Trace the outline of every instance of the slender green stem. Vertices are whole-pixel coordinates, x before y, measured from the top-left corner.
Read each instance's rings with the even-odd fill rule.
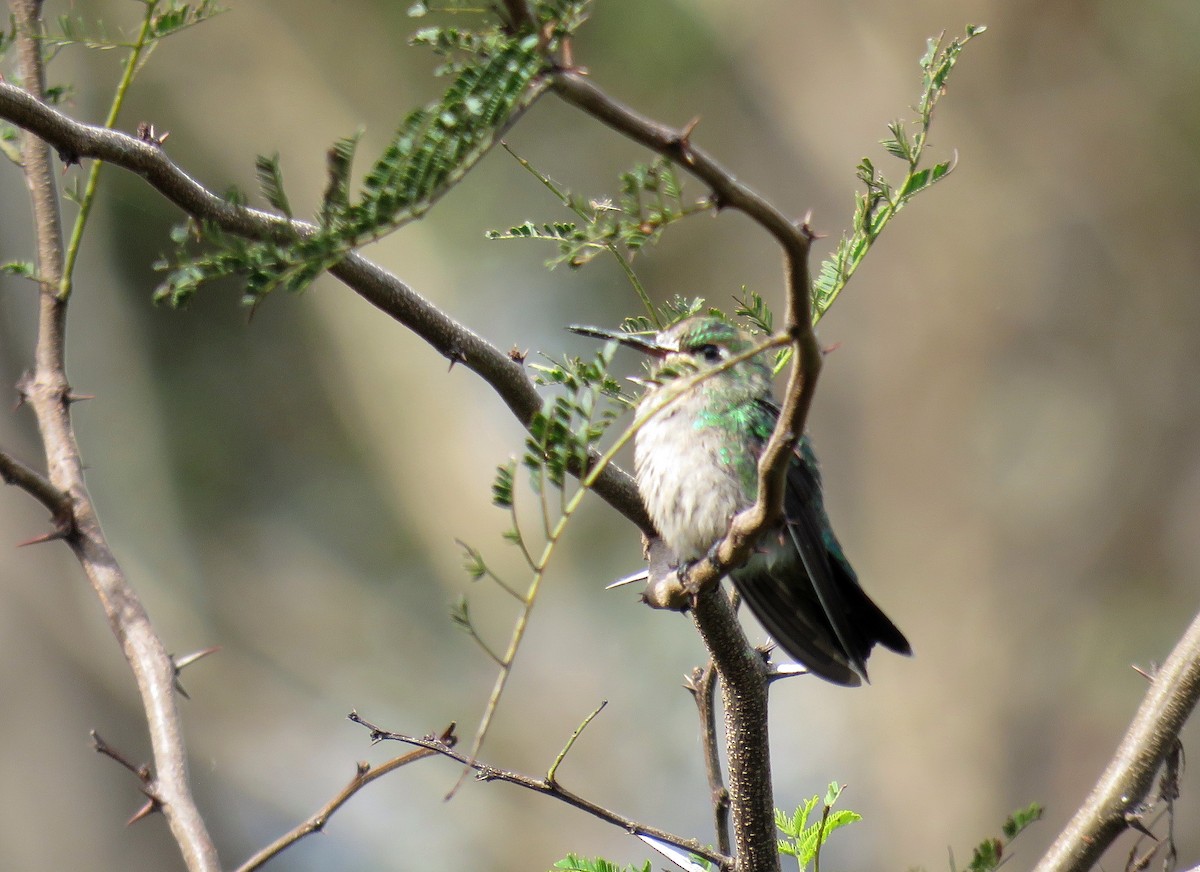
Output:
[[[556,784],[556,771],[581,734],[591,722],[607,705],[607,700],[604,700],[594,711],[589,714],[579,726],[575,729],[565,745],[552,764],[547,773],[546,780],[548,784]]]
[[[531,570],[536,571],[537,567],[535,562],[520,532],[520,523],[517,515],[516,502],[516,490],[514,487],[512,497],[509,503],[510,516],[513,524],[514,540],[518,546],[524,559]],[[511,591],[519,600],[524,601],[522,596],[514,591]]]
[[[59,298],[65,301],[70,297],[73,286],[73,274],[83,236],[96,196],[100,174],[103,164],[100,160],[94,160],[90,167],[84,191],[79,201],[79,208],[66,251],[63,272],[58,291]],[[148,49],[153,47],[154,41],[151,36],[153,17],[160,0],[144,0],[146,8],[140,31],[130,50],[121,79],[118,84],[104,124],[105,128],[112,129],[117,121],[127,93]]]
[[[828,819],[831,806],[826,803],[823,807],[821,820],[818,829],[815,849],[814,852],[814,872],[820,872],[820,866],[821,850],[825,837],[825,829]]]
[[[609,241],[595,244],[613,255],[628,279],[651,320],[659,330],[663,328],[657,310],[647,292],[634,271],[629,260],[617,247],[615,243]],[[596,220],[594,215],[590,215],[574,201],[547,176],[538,171],[528,160],[520,156],[505,142],[501,142],[501,146],[525,169],[550,191],[561,203],[584,222],[590,224]]]
[[[533,569],[533,575],[522,601],[523,606],[515,624],[507,649],[502,657],[493,657],[499,666],[499,672],[472,743],[469,756],[474,761],[483,743],[510,675],[515,658],[528,626],[529,620],[551,557],[571,518],[594,479],[592,476],[580,486],[565,503],[560,500],[561,513],[555,524],[550,524],[545,489],[548,483],[544,465],[540,474],[539,489],[546,542],[537,560],[532,560],[523,537],[518,540],[523,553]],[[590,425],[595,407],[589,407],[589,414],[582,420],[585,428]],[[449,794],[456,792],[468,770],[464,771]],[[519,535],[519,524],[513,507],[514,526]]]
[[[480,635],[472,623],[468,619],[463,625],[465,630],[470,636],[491,660],[501,667],[505,665],[502,659],[492,649]]]
[[[539,495],[543,527],[543,534],[547,540],[551,538],[551,529],[550,512],[548,500],[546,493],[547,483],[547,478],[544,466],[538,474],[538,491]],[[538,571],[542,567],[538,565]]]

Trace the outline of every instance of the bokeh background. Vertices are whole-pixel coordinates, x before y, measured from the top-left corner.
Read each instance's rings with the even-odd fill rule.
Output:
[[[946,869],[948,847],[961,865],[1012,809],[1038,799],[1048,816],[1018,843],[1014,869],[1032,864],[1095,781],[1146,688],[1132,668],[1163,659],[1200,604],[1200,175],[1200,7],[1189,0],[1067,2],[598,0],[576,56],[611,93],[672,124],[701,116],[696,139],[792,215],[811,211],[829,246],[848,222],[858,159],[897,169],[876,143],[916,99],[925,37],[975,22],[991,29],[967,49],[934,125],[934,157],[960,156],[956,174],[902,214],[820,327],[830,354],[811,421],[835,524],[867,587],[911,638],[915,658],[874,657],[871,687],[851,692],[803,679],[776,686],[772,721],[778,804],[791,808],[835,779],[850,785],[843,801],[866,817],[825,856],[830,868]],[[250,320],[233,287],[202,294],[186,312],[151,306],[154,261],[179,215],[131,175],[109,170],[72,303],[69,370],[76,389],[98,397],[75,410],[93,493],[115,549],[171,650],[223,649],[187,673],[185,711],[196,792],[229,867],[319,807],[352,775],[354,761],[390,756],[344,718],[350,708],[399,731],[473,730],[495,674],[486,658],[447,620],[447,604],[466,592],[483,631],[499,644],[514,617],[509,600],[464,575],[455,538],[473,543],[516,582],[525,583],[488,490],[494,467],[520,448],[521,432],[489,389],[332,280],[266,302]],[[496,764],[541,773],[588,711],[609,700],[560,771],[573,790],[667,829],[711,839],[695,712],[679,680],[703,655],[690,622],[602,586],[639,563],[638,535],[597,500],[582,512],[556,560],[484,756]],[[161,821],[122,826],[141,801],[130,775],[89,749],[89,728],[140,761],[150,755],[133,682],[81,573],[63,547],[13,547],[46,529],[45,512],[20,492],[4,490],[0,513],[0,868],[181,869]],[[120,126],[153,121],[173,157],[210,188],[253,187],[253,155],[279,151],[298,212],[319,194],[326,145],[362,126],[370,156],[405,112],[438,92],[430,55],[404,45],[415,26],[396,0],[229,0],[230,12],[161,46],[138,81]],[[486,242],[483,230],[566,215],[509,156],[495,152],[424,221],[373,248],[371,256],[497,345],[553,354],[591,347],[560,329],[569,321],[615,325],[638,304],[613,262],[548,273],[539,243]],[[569,808],[507,786],[470,784],[449,804],[441,799],[459,773],[449,761],[424,761],[374,784],[272,869],[544,869],[569,851],[641,862],[641,843]],[[655,295],[702,294],[724,305],[746,284],[781,305],[778,252],[744,217],[725,214],[682,224],[636,266]],[[543,171],[583,195],[612,194],[617,173],[647,155],[547,96],[508,138]],[[34,300],[29,284],[0,283],[0,383],[11,386],[31,358]],[[70,48],[54,63],[52,79],[76,83],[71,113],[101,119],[120,57]],[[17,171],[0,168],[0,258],[31,258],[27,200]],[[1183,863],[1200,862],[1199,779],[1188,773],[1176,829]],[[39,455],[29,412],[0,410],[0,445],[31,461]],[[140,6],[97,0],[48,7],[130,26]]]

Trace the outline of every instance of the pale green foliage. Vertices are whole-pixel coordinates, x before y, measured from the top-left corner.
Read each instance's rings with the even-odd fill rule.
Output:
[[[922,92],[915,110],[917,117],[913,122],[893,121],[888,128],[891,135],[881,142],[887,152],[905,163],[905,176],[898,185],[892,184],[866,157],[857,166],[857,176],[867,189],[857,194],[851,232],[843,236],[833,254],[820,265],[812,288],[813,323],[822,317],[862,262],[867,252],[889,221],[914,197],[948,175],[953,170],[954,160],[945,160],[925,169],[920,167],[932,121],[933,110],[945,90],[948,77],[966,43],[986,29],[980,26],[967,26],[964,36],[943,44],[944,36],[929,40],[926,53],[921,58]]]
[[[11,261],[0,264],[0,274],[5,274],[30,279],[36,279],[36,267],[32,262],[24,261]]]
[[[780,810],[776,810],[776,826],[784,836],[778,843],[779,853],[795,857],[801,872],[807,870],[810,863],[814,864],[814,872],[820,872],[820,850],[834,831],[862,819],[860,815],[850,810],[832,810],[842,791],[837,782],[832,782],[823,800],[820,796],[813,796],[797,809],[790,817]],[[821,807],[820,817],[810,823],[810,817],[819,804]]]
[[[155,266],[169,274],[154,296],[179,306],[207,282],[236,275],[245,279],[244,301],[252,306],[277,287],[298,291],[352,250],[383,237],[422,215],[481,159],[510,120],[544,89],[545,54],[582,19],[583,3],[561,0],[536,5],[541,14],[563,16],[542,19],[543,34],[550,33],[548,45],[536,34],[512,34],[496,17],[487,15],[476,30],[434,27],[421,29],[413,40],[447,58],[440,70],[453,78],[441,99],[409,114],[364,178],[357,197],[351,197],[350,175],[358,136],[341,139],[327,153],[328,182],[316,215],[317,230],[300,235],[283,225],[274,240],[241,240],[206,222],[190,222],[173,237],[177,248]],[[286,218],[293,217],[277,157],[258,157],[256,166],[262,197]]]
[[[92,50],[109,50],[121,48],[135,48],[140,37],[144,41],[157,41],[199,24],[226,10],[213,0],[191,2],[138,0],[151,10],[144,34],[135,35],[119,28],[110,31],[101,20],[86,19],[78,13],[64,13],[56,18],[57,32],[44,37],[43,42],[51,52],[69,46],[80,45]]]
[[[1028,807],[1013,812],[1006,820],[1002,826],[1003,837],[993,837],[986,839],[974,848],[972,859],[967,868],[967,872],[993,872],[1007,860],[1005,852],[1017,836],[1033,823],[1041,819],[1043,812],[1042,805],[1032,802]],[[951,871],[957,872],[951,856]]]
[[[658,330],[664,326],[649,296],[631,267],[634,254],[658,240],[664,228],[690,215],[711,210],[713,204],[707,199],[685,204],[682,194],[682,184],[671,163],[664,158],[658,157],[648,165],[639,165],[621,175],[619,197],[615,204],[608,198],[586,200],[572,193],[539,171],[505,144],[505,149],[567,208],[579,218],[578,222],[559,221],[538,223],[527,221],[506,231],[492,230],[485,232],[489,239],[539,239],[554,242],[560,253],[545,263],[551,269],[564,262],[572,268],[580,268],[602,253],[609,253],[618,261],[642,303],[649,322]]]
[[[255,162],[256,175],[260,190],[269,204],[287,217],[292,218],[292,211],[284,189],[282,170],[279,164],[279,156],[276,154],[270,157],[258,155]]]
[[[649,166],[640,166],[623,176],[619,201],[581,199],[533,168],[524,158],[517,160],[578,217],[579,221],[526,221],[505,231],[489,230],[487,236],[493,239],[538,239],[556,244],[559,254],[546,262],[550,269],[564,262],[573,268],[583,266],[600,253],[609,252],[620,261],[647,314],[628,318],[622,328],[630,332],[656,331],[686,315],[659,311],[631,268],[632,255],[658,239],[664,229],[684,217],[713,208],[706,198],[687,205],[682,199],[679,182],[668,163],[660,157]],[[935,106],[944,93],[949,75],[966,43],[986,29],[981,26],[967,26],[964,36],[945,43],[943,36],[929,40],[921,60],[922,88],[913,122],[895,121],[888,125],[890,136],[881,143],[887,152],[905,162],[904,179],[896,186],[865,157],[857,168],[857,176],[867,189],[856,196],[851,232],[843,237],[832,255],[819,266],[812,288],[813,321],[819,320],[845,286],[889,221],[913,198],[947,176],[955,166],[951,159],[926,168],[921,166]],[[758,332],[770,332],[772,317],[759,295],[744,291],[736,313]],[[777,371],[787,364],[791,351],[785,348],[774,361]],[[688,302],[688,315],[704,310],[704,300]]]
[[[701,297],[687,297],[680,295],[675,295],[653,309],[653,321],[649,316],[638,315],[625,318],[622,323],[621,328],[623,332],[650,334],[655,333],[662,329],[694,315],[703,313],[726,319],[725,313],[715,307],[706,305],[705,299]]]
[[[513,504],[513,496],[515,460],[498,467],[496,476],[492,485],[493,504],[501,508],[511,508]]]
[[[493,503],[509,512],[511,525],[502,537],[517,548],[533,576],[523,592],[489,568],[479,550],[460,542],[464,555],[464,567],[474,582],[486,577],[517,601],[520,607],[509,642],[502,654],[490,646],[473,625],[465,597],[452,606],[451,621],[467,632],[500,669],[470,752],[473,757],[482,745],[528,625],[529,617],[556,546],[588,487],[585,474],[603,436],[620,411],[620,387],[607,371],[617,344],[609,343],[590,360],[575,358],[530,365],[536,384],[549,390],[541,409],[535,413],[528,427],[529,432],[519,464],[525,468],[540,511],[541,537],[528,533],[517,508],[515,480],[518,461],[512,460],[498,467],[492,487]],[[575,473],[581,481],[571,493],[567,473]]]
[[[617,345],[608,342],[591,361],[569,358],[548,365],[532,364],[535,382],[542,386],[555,385],[565,389],[563,393],[546,398],[541,409],[530,423],[523,463],[531,474],[531,482],[536,490],[541,490],[544,478],[557,488],[563,488],[568,471],[586,469],[588,456],[617,415],[620,407],[615,403],[621,398],[620,384],[606,372]]]
[[[711,209],[711,203],[705,199],[689,205],[683,201],[681,182],[671,163],[661,156],[647,165],[638,165],[621,175],[618,197],[615,202],[609,198],[581,198],[539,173],[526,160],[518,158],[521,164],[538,178],[580,220],[576,222],[525,222],[506,231],[488,230],[485,235],[490,239],[538,239],[551,241],[557,245],[560,253],[546,262],[550,268],[563,264],[577,269],[605,251],[628,256],[657,241],[665,227],[689,215]]]
[[[641,866],[630,865],[621,867],[603,858],[590,859],[569,853],[566,858],[555,863],[552,869],[562,872],[651,872],[651,864],[648,860]]]

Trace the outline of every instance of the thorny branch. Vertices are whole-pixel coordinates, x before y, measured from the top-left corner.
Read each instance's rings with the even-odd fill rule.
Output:
[[[714,817],[714,826],[719,850],[726,854],[731,853],[729,826],[730,803],[729,792],[724,784],[719,753],[719,737],[716,725],[716,700],[717,672],[711,660],[703,667],[697,667],[686,677],[684,686],[693,696],[700,720],[702,743]]]
[[[253,872],[305,837],[323,830],[331,816],[336,812],[360,790],[375,780],[403,766],[438,753],[432,749],[418,748],[374,767],[365,762],[358,762],[354,776],[343,788],[313,815],[271,844],[259,851],[237,868],[236,872]],[[457,743],[453,722],[435,740],[450,749]]]
[[[731,869],[734,863],[730,857],[701,846],[696,840],[684,838],[641,823],[597,804],[563,787],[557,779],[537,778],[521,773],[490,766],[459,752],[436,736],[415,737],[386,730],[362,718],[356,711],[351,711],[347,718],[369,730],[372,742],[387,741],[398,741],[442,755],[474,770],[479,781],[503,781],[561,801],[609,823],[616,825],[635,835],[644,835],[702,857],[723,870]],[[555,761],[554,770],[560,762],[561,758]]]

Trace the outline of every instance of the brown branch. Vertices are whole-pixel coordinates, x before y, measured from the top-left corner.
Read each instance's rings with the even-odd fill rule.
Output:
[[[163,810],[162,801],[154,791],[154,780],[150,766],[146,764],[136,765],[126,756],[103,739],[95,729],[89,733],[93,742],[93,748],[100,754],[107,757],[128,770],[138,778],[140,791],[146,798],[145,802],[126,822],[127,827]]]
[[[20,89],[0,81],[0,116],[48,141],[59,150],[82,158],[100,159],[141,176],[153,188],[192,217],[211,221],[226,231],[251,239],[285,241],[314,229],[310,224],[231,204],[201,186],[170,160],[160,145],[116,131],[79,123],[30,97]],[[381,311],[416,333],[448,360],[464,365],[485,380],[498,394],[519,421],[527,426],[541,406],[541,397],[520,363],[434,306],[402,281],[360,255],[350,254],[329,272]],[[645,532],[653,529],[631,477],[611,463],[592,486],[596,493]]]
[[[728,855],[732,852],[729,830],[730,800],[729,791],[724,784],[719,753],[719,739],[716,727],[716,713],[715,692],[719,678],[712,659],[703,667],[696,667],[685,681],[685,687],[693,696],[700,719],[702,743],[714,817],[714,826],[719,851]]]
[[[574,70],[558,70],[553,75],[551,87],[561,98],[634,141],[673,160],[711,189],[718,208],[732,208],[745,214],[769,232],[789,255],[798,261],[807,257],[809,238],[799,226],[763,197],[744,184],[703,149],[690,142],[694,122],[681,129],[676,129],[644,116],[609,96],[585,76]]]
[[[1093,867],[1116,838],[1138,820],[1138,814],[1152,786],[1156,774],[1176,745],[1180,731],[1200,699],[1200,615],[1197,615],[1160,670],[1154,675],[1152,684],[1111,761],[1087,799],[1036,866],[1034,872],[1085,872]]]
[[[74,551],[104,609],[112,629],[133,672],[145,712],[153,750],[155,776],[144,790],[163,811],[187,867],[194,872],[218,872],[221,864],[190,792],[185,749],[173,685],[176,672],[142,605],[123,574],[103,534],[84,480],[82,460],[71,422],[70,409],[72,397],[65,369],[66,300],[58,294],[63,273],[63,239],[59,197],[48,141],[27,131],[21,139],[22,168],[31,199],[37,246],[37,275],[39,279],[39,312],[33,371],[21,384],[23,395],[35,415],[45,451],[49,484],[69,501],[65,539]],[[18,64],[22,81],[30,94],[4,84],[26,106],[41,106],[45,96],[41,12],[41,0],[11,0],[10,5],[16,23]],[[71,142],[55,142],[60,154],[73,155]]]
[[[323,830],[330,817],[358,792],[373,781],[401,767],[420,759],[432,756],[437,752],[431,749],[418,748],[374,767],[365,762],[358,763],[355,774],[343,788],[313,815],[271,844],[256,853],[237,868],[234,872],[253,872],[305,837]],[[457,740],[453,723],[436,739],[447,747],[453,747]]]
[[[487,765],[455,750],[436,736],[415,737],[386,730],[362,718],[355,710],[347,718],[369,730],[371,742],[398,741],[442,755],[474,770],[481,781],[503,781],[561,801],[638,836],[644,835],[697,855],[725,870],[733,868],[732,858],[704,847],[694,839],[687,839],[641,823],[590,801],[562,787],[561,783]]]
[[[725,721],[729,798],[733,817],[733,832],[738,872],[765,872],[780,869],[774,817],[774,799],[769,754],[766,661],[751,648],[728,598],[719,586],[708,586],[695,595],[692,608],[693,620],[719,672]]]

